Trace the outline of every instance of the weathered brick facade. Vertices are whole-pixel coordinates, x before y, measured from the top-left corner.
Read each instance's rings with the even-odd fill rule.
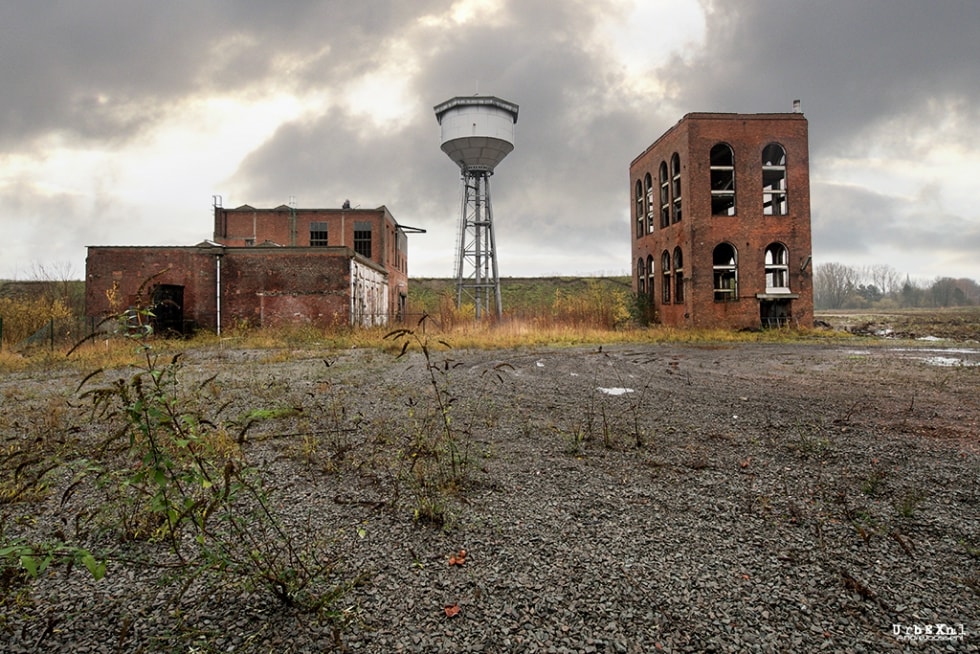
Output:
[[[272,209],[256,209],[247,205],[233,210],[215,206],[215,239],[195,246],[167,247],[113,246],[89,247],[86,268],[86,314],[95,317],[109,315],[131,307],[153,308],[159,327],[185,332],[196,328],[215,329],[243,324],[262,326],[301,323],[319,325],[383,325],[404,315],[407,292],[407,236],[385,207],[371,210],[351,209],[297,209],[285,206]]]
[[[747,328],[775,325],[813,326],[808,138],[807,122],[802,114],[737,114],[695,113],[687,115],[630,163],[633,291],[648,298],[653,319],[672,326]]]

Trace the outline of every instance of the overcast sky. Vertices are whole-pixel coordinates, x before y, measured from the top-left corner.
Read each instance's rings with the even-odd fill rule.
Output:
[[[30,278],[39,266],[83,276],[87,245],[191,245],[213,236],[212,197],[219,194],[224,205],[337,207],[346,199],[365,209],[386,205],[400,223],[429,230],[410,237],[410,276],[452,276],[460,198],[458,168],[442,152],[433,106],[456,95],[495,95],[520,105],[515,149],[497,168],[491,186],[501,276],[628,274],[630,266],[630,161],[687,112],[783,112],[798,98],[809,121],[814,263],[885,264],[926,283],[939,276],[980,278],[980,204],[973,199],[980,173],[980,3],[975,0],[456,0],[335,0],[277,3],[260,0],[91,0],[76,2],[0,1],[0,228],[0,278]]]

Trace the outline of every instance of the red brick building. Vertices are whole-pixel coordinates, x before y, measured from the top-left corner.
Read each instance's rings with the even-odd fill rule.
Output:
[[[405,315],[407,292],[407,233],[422,231],[398,225],[385,206],[374,209],[299,209],[283,205],[272,209],[259,209],[246,205],[233,209],[214,207],[214,239],[194,246],[164,247],[130,246],[89,246],[86,264],[86,315],[94,317],[110,315],[131,307],[152,308],[158,328],[184,332],[199,328],[217,330],[235,325],[270,326],[294,323],[318,325],[384,325]]]
[[[807,121],[800,112],[773,114],[688,113],[630,164],[632,219],[633,288],[637,294],[648,299],[652,318],[662,324],[676,326],[751,328],[780,325],[811,327],[813,322],[808,139]]]

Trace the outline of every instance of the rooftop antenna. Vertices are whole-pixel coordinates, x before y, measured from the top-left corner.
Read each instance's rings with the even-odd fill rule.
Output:
[[[475,318],[479,319],[493,310],[498,319],[503,315],[489,182],[496,166],[514,149],[515,127],[518,116],[518,105],[496,97],[475,95],[454,97],[434,107],[436,118],[441,127],[442,149],[461,169],[462,194],[456,264],[457,308],[472,302],[475,308]]]

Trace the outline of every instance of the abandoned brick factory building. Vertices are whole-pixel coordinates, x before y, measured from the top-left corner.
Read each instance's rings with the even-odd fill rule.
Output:
[[[284,205],[264,210],[246,205],[227,210],[214,202],[214,238],[193,246],[89,246],[86,264],[86,315],[96,318],[117,314],[129,308],[151,309],[157,329],[186,333],[202,327],[220,333],[223,326],[275,326],[287,324],[382,326],[402,317],[406,309],[408,273],[407,233],[424,231],[399,225],[384,205],[375,209],[349,208],[349,202],[339,209],[300,209]]]
[[[795,102],[793,113],[753,114],[689,113],[631,163],[633,289],[639,296],[647,298],[652,319],[671,326],[750,328],[786,325],[813,327],[808,140],[807,122]]]

